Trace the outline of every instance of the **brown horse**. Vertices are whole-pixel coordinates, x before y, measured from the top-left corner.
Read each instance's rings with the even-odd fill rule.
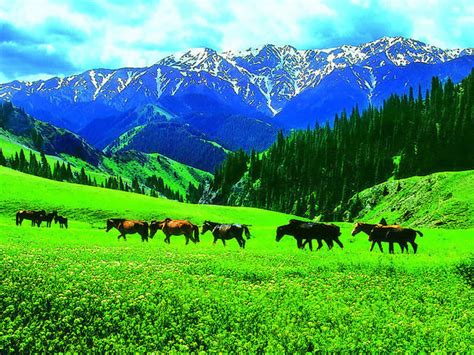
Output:
[[[381,242],[389,242],[389,253],[394,253],[393,243],[398,243],[401,249],[402,253],[406,250],[408,254],[408,246],[406,240],[388,240],[385,235],[390,231],[402,228],[398,225],[393,225],[373,224],[358,222],[354,226],[351,235],[354,236],[361,232],[363,232],[369,236],[369,241],[372,242],[371,246],[370,251],[372,251],[376,242],[379,247],[380,251],[383,252],[383,250]]]
[[[45,215],[46,214],[45,210],[35,211],[21,210],[16,212],[16,225],[20,227],[24,219],[25,219],[31,220],[31,226],[34,226],[36,223],[38,227],[40,227],[41,221],[41,217]]]
[[[186,239],[186,245],[188,244],[190,239],[194,243],[200,242],[199,237],[199,227],[186,220],[173,220],[169,218],[166,218],[162,221],[152,221],[150,224],[150,237],[153,237],[159,229],[162,230],[165,235],[164,241],[170,245],[170,235],[184,235]]]
[[[68,219],[65,217],[56,215],[54,221],[55,219],[55,224],[59,222],[61,228],[65,227],[67,230],[68,226]]]
[[[411,244],[413,248],[415,255],[418,249],[418,245],[415,241],[417,235],[424,236],[420,231],[409,228],[404,228],[400,227],[396,228],[392,228],[384,226],[376,226],[372,231],[369,236],[369,241],[372,241],[372,250],[374,243],[386,242],[392,243],[396,242],[400,244],[400,245],[404,244],[408,254],[408,249],[407,242]],[[390,251],[390,253],[393,253],[393,247]]]
[[[202,235],[208,231],[212,231],[214,238],[213,244],[216,244],[217,240],[221,240],[224,246],[226,245],[225,241],[235,238],[241,248],[245,248],[246,241],[243,237],[244,231],[247,239],[250,239],[250,232],[248,228],[249,225],[243,224],[225,224],[214,222],[208,221],[204,221],[201,233]]]
[[[147,241],[148,243],[148,223],[144,221],[135,220],[119,219],[107,219],[107,227],[106,232],[109,232],[112,228],[116,228],[121,234],[116,238],[119,239],[122,237],[126,240],[126,234],[133,234],[137,233],[141,235],[142,242]]]

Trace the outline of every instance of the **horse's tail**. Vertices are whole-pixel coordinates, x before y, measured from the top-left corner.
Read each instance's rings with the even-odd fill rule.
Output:
[[[16,224],[17,226],[20,225],[20,214],[19,210],[16,214]]]
[[[194,238],[196,242],[199,242],[199,227],[197,225],[193,225],[193,228],[192,226],[194,233]]]
[[[250,232],[248,226],[249,225],[242,225],[246,236],[248,240],[249,238],[250,240],[250,235],[251,237]]]
[[[423,237],[423,233],[421,231],[415,230],[414,229],[415,233],[416,233],[420,235],[420,237]]]

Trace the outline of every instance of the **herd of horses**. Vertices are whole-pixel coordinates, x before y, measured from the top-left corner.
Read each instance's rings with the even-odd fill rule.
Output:
[[[126,235],[138,233],[143,241],[153,238],[159,229],[166,235],[164,241],[170,245],[170,236],[184,235],[186,240],[186,246],[191,240],[194,244],[200,242],[198,226],[187,220],[174,220],[168,217],[161,221],[153,221],[149,223],[145,221],[113,218],[107,220],[106,232],[114,228],[120,232],[118,239],[122,238],[126,241]],[[323,241],[331,250],[335,243],[341,248],[345,248],[339,238],[341,236],[340,227],[333,224],[307,222],[295,219],[291,219],[288,224],[277,227],[276,234],[277,243],[286,235],[292,236],[297,241],[297,248],[304,250],[307,244],[310,250],[313,251],[313,240],[318,244],[317,251],[323,247]],[[371,252],[377,243],[381,252],[383,252],[382,242],[389,243],[389,253],[394,253],[394,243],[399,244],[402,253],[408,252],[408,243],[412,244],[413,252],[417,252],[418,246],[415,240],[417,235],[423,236],[422,232],[409,228],[404,228],[399,225],[388,225],[384,218],[377,224],[372,224],[357,222],[351,233],[353,237],[362,231],[369,236],[368,240],[372,243],[370,250]],[[249,224],[230,224],[208,221],[204,221],[201,234],[211,231],[214,238],[214,245],[220,239],[225,247],[227,240],[236,239],[241,249],[245,248],[246,242],[243,236],[250,240]]]
[[[155,236],[158,230],[162,231],[165,236],[164,242],[170,245],[170,237],[184,235],[187,245],[191,240],[194,244],[200,242],[199,234],[199,227],[187,220],[174,220],[170,218],[166,218],[161,221],[154,220],[149,223],[141,220],[130,220],[122,218],[111,218],[106,221],[106,233],[115,227],[120,233],[117,238],[126,240],[126,235],[138,233],[144,243]],[[341,235],[340,228],[333,224],[307,222],[295,219],[290,219],[288,224],[277,227],[276,232],[276,241],[278,242],[286,235],[292,236],[296,240],[297,248],[304,249],[308,245],[310,250],[313,251],[313,241],[317,242],[317,250],[321,249],[324,241],[328,248],[332,249],[335,243],[341,248],[345,247],[339,239]],[[359,222],[355,223],[351,235],[354,236],[361,232],[368,234],[368,239],[371,243],[370,252],[374,247],[376,243],[379,247],[380,251],[383,252],[382,242],[389,243],[389,253],[394,253],[394,244],[399,244],[402,253],[407,252],[409,243],[412,247],[415,254],[419,246],[415,241],[417,235],[424,236],[420,231],[395,225],[388,225],[383,218],[378,224],[372,224]],[[251,236],[249,229],[250,225],[233,223],[220,223],[205,220],[200,234],[210,231],[214,238],[213,243],[216,244],[220,239],[225,247],[227,241],[235,239],[241,248],[245,248],[246,242]],[[40,227],[42,222],[46,222],[46,227],[51,227],[52,221],[60,224],[60,228],[68,228],[68,221],[66,217],[58,215],[57,210],[47,214],[46,211],[21,210],[16,213],[16,225],[21,226],[24,219],[30,220],[32,226]]]
[[[16,225],[21,227],[23,220],[31,220],[31,226],[35,226],[40,227],[42,222],[46,222],[46,226],[49,228],[52,224],[53,219],[55,224],[59,223],[61,228],[68,228],[68,218],[58,215],[57,210],[47,214],[45,210],[33,211],[35,210],[21,210],[16,213]]]

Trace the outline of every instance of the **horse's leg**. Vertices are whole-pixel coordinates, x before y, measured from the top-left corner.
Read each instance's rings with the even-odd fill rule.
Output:
[[[414,241],[410,241],[410,243],[412,246],[414,250],[414,254],[416,254],[418,245]],[[407,248],[408,250],[408,247]]]
[[[339,245],[342,250],[344,247],[343,243],[339,240],[339,237],[335,237],[337,238],[334,238],[334,241]]]
[[[218,239],[218,238],[214,236],[213,244],[215,245]]]
[[[226,244],[226,243],[224,239],[221,239],[224,246],[225,248]]]
[[[377,241],[377,243],[381,252],[383,252],[383,249],[381,241]]]
[[[380,244],[380,242],[372,241],[371,247],[370,248],[370,252],[372,252],[374,247],[377,242],[380,248],[381,247]]]
[[[321,239],[317,239],[318,246],[317,250],[320,250],[323,246],[322,240]]]
[[[308,241],[310,251],[314,251],[313,250],[312,240],[310,238]]]
[[[389,254],[394,254],[394,247],[392,242],[389,242]]]
[[[332,239],[323,239],[326,243],[328,247],[329,251],[330,250],[333,248],[334,244]]]
[[[188,245],[189,243],[189,236],[190,235],[186,234],[185,235],[186,242],[185,245]]]

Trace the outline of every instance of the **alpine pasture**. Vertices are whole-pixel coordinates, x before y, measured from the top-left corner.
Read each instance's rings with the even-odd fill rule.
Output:
[[[419,250],[417,254],[401,254],[397,244],[395,255],[388,255],[388,244],[383,254],[376,248],[371,254],[366,235],[351,236],[352,224],[340,223],[344,250],[337,247],[312,252],[298,250],[294,239],[286,235],[279,244],[275,242],[275,229],[294,216],[259,209],[186,204],[124,192],[48,180],[0,167],[0,267],[2,278],[0,289],[0,352],[73,352],[104,351],[252,352],[373,351],[396,352],[469,352],[474,350],[472,273],[474,258],[473,230],[419,228],[425,236],[417,239]],[[105,220],[111,217],[142,219],[183,218],[201,226],[204,220],[249,224],[252,235],[243,251],[235,241],[213,245],[211,233],[199,236],[202,242],[185,246],[183,236],[171,237],[171,245],[164,244],[161,230],[147,243],[143,243],[138,235],[129,235],[126,241],[117,241],[118,231],[105,232]],[[69,218],[69,229],[60,229],[59,225],[31,227],[26,220],[20,228],[15,225],[15,212],[20,209],[36,209],[55,210]]]

